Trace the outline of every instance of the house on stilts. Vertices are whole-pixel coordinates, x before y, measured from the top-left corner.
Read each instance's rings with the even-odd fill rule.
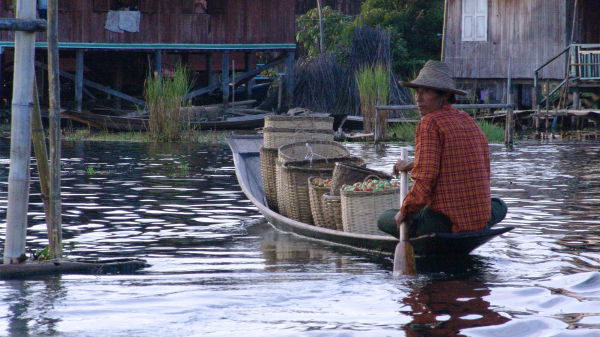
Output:
[[[445,0],[445,17],[442,58],[450,65],[452,74],[465,89],[470,90],[470,102],[505,103],[509,96],[519,109],[528,109],[543,119],[570,116],[572,121],[582,116],[589,118],[600,118],[600,2],[596,0]]]
[[[80,111],[88,99],[95,101],[109,96],[120,105],[132,109],[143,104],[143,84],[147,74],[167,73],[180,61],[194,74],[194,90],[189,98],[199,100],[202,95],[221,91],[218,100],[224,103],[231,100],[231,90],[247,88],[245,95],[251,96],[252,80],[264,70],[285,64],[287,94],[293,92],[293,66],[296,47],[295,40],[295,3],[291,1],[254,0],[250,1],[226,0],[59,0],[59,45],[63,107]],[[2,31],[0,35],[0,83],[0,96],[10,103],[10,84],[14,51],[14,32]],[[46,65],[46,33],[36,33],[36,66],[42,75]],[[15,17],[13,1],[2,1],[0,11],[1,17]],[[235,67],[235,84],[230,77],[233,63]],[[39,15],[46,15],[41,9]]]

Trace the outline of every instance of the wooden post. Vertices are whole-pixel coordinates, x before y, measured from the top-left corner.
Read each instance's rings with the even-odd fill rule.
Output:
[[[286,64],[286,104],[288,107],[292,107],[294,103],[295,77],[294,73],[295,51],[287,51]]]
[[[155,77],[156,76],[161,76],[162,70],[162,51],[160,50],[156,50],[154,53],[154,64],[153,69]]]
[[[62,256],[62,215],[61,192],[61,179],[60,174],[61,162],[60,98],[59,52],[58,43],[58,0],[49,0],[48,13],[48,31],[47,35],[48,45],[48,65],[49,97],[49,124],[50,166],[50,182],[49,217],[51,221],[50,227],[52,228],[51,232],[48,234],[51,241],[49,251],[51,259],[60,259]]]
[[[2,66],[3,65],[4,57],[4,48],[0,47],[0,83],[3,83],[4,74],[4,70]],[[4,97],[4,90],[3,85],[0,85],[0,97]]]
[[[84,51],[79,48],[76,52],[76,62],[75,85],[75,108],[76,112],[81,112],[82,110],[83,87],[84,69]]]
[[[376,109],[375,107],[375,120],[374,137],[374,141],[375,143],[379,142],[379,141],[381,137],[381,132],[380,128],[381,128],[379,117],[380,113],[379,109]]]
[[[222,99],[223,103],[223,107],[226,108],[229,101],[229,63],[230,55],[229,51],[224,51],[222,55],[222,91],[223,95]]]
[[[277,112],[280,112],[282,106],[282,102],[283,84],[283,75],[278,75],[278,87]]]
[[[113,66],[114,76],[113,81],[114,81],[113,85],[114,89],[118,92],[122,92],[123,74],[123,66],[122,59],[118,58],[116,63]],[[122,101],[120,97],[116,96],[114,98],[114,107],[116,110],[120,110],[122,106]]]
[[[512,105],[511,105],[507,107],[507,109],[505,131],[505,145],[507,149],[512,150],[513,148],[514,124],[513,117],[513,109]]]
[[[207,79],[206,77],[207,86],[211,86],[214,82],[213,69],[213,55],[212,53],[208,53],[207,55],[206,53],[206,63],[207,73],[206,72]]]
[[[248,73],[250,70],[251,56],[251,52],[245,52],[244,57],[245,69],[245,73]],[[251,99],[252,95],[252,87],[254,83],[252,78],[246,82],[246,99]]]
[[[35,47],[35,32],[15,31],[14,75],[13,84],[10,156],[10,164],[8,182],[8,202],[6,232],[6,236],[3,259],[4,264],[10,264],[22,262],[25,258],[25,251],[27,224],[27,215],[29,194],[31,139],[31,121],[33,90]],[[35,1],[17,0],[17,18],[30,19],[35,19],[36,14]]]

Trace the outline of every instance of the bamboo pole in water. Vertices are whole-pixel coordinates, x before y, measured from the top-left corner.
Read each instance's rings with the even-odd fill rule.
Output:
[[[47,34],[48,46],[48,63],[49,99],[49,121],[50,165],[50,176],[49,191],[50,189],[49,210],[50,230],[48,234],[51,241],[49,251],[51,259],[58,259],[62,257],[62,217],[60,167],[61,154],[60,123],[60,92],[58,38],[58,0],[49,0],[48,9],[48,30]]]
[[[8,204],[5,246],[3,260],[5,264],[19,263],[25,259],[25,251],[30,174],[29,169],[31,145],[31,120],[33,89],[35,46],[35,32],[15,31],[14,77],[13,84],[11,132],[10,165],[8,183]],[[35,1],[17,0],[17,18],[28,19],[35,19],[36,12],[35,7]]]
[[[49,171],[47,150],[41,117],[38,95],[38,91],[36,78],[34,76],[33,100],[32,131],[33,145],[36,158],[40,182],[41,188],[41,194],[49,235],[51,232],[48,209],[49,209]]]

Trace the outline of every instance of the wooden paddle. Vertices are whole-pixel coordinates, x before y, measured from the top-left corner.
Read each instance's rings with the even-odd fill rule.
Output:
[[[408,239],[408,224],[404,222],[400,225],[399,232],[400,232],[399,241],[396,247],[394,255],[393,276],[406,275],[412,275],[416,274],[416,270],[414,256],[413,248]],[[400,208],[408,192],[408,175],[406,171],[401,171],[400,188]],[[406,148],[402,148],[400,159],[406,161],[408,156],[408,152]]]

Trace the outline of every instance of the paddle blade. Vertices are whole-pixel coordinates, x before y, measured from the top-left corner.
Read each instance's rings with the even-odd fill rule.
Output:
[[[399,241],[396,247],[394,255],[393,276],[408,275],[416,275],[416,270],[413,248],[411,244],[407,241]]]

